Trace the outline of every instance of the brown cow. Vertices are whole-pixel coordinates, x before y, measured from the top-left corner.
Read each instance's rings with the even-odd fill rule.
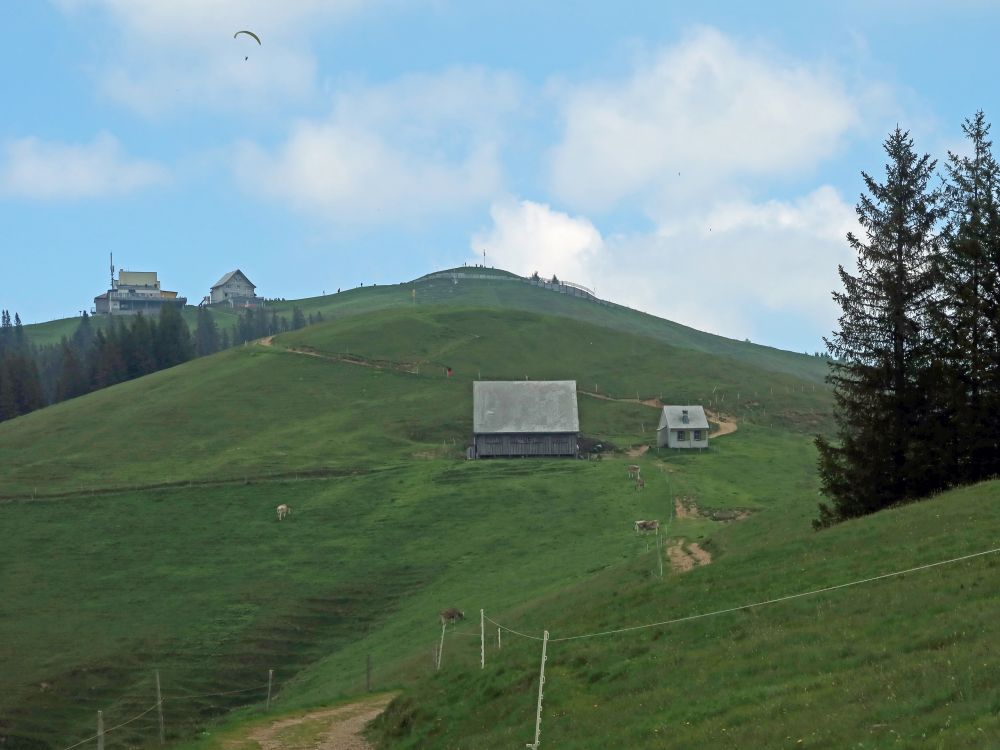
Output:
[[[658,520],[640,520],[636,521],[634,527],[636,532],[645,531],[657,531],[659,524]]]
[[[633,479],[638,479],[640,474],[640,465],[629,465],[627,468],[628,474],[628,478]]]
[[[643,490],[645,486],[645,480],[641,477],[636,477],[635,484],[636,491]]]
[[[465,618],[464,612],[459,610],[456,608],[448,608],[440,611],[440,618],[443,625],[451,623],[452,624]]]

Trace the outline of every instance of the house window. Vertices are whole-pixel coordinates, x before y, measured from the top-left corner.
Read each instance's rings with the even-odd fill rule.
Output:
[[[697,441],[701,441],[703,438],[703,431],[701,430],[694,430],[693,433],[693,440]]]
[[[687,436],[685,431],[683,430],[678,430],[677,433],[677,440],[680,441],[685,441],[687,440]]]

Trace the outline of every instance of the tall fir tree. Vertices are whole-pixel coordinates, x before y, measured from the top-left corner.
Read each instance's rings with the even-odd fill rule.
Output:
[[[197,312],[195,340],[195,353],[199,356],[205,356],[220,351],[220,341],[218,328],[212,316],[207,307],[200,306]]]
[[[71,343],[65,337],[60,344],[60,368],[55,391],[55,401],[62,401],[82,395],[89,391],[89,385],[84,364]]]
[[[830,503],[821,503],[817,526],[869,513],[928,491],[934,480],[926,475],[926,442],[915,437],[923,431],[924,392],[920,384],[931,367],[927,327],[928,309],[934,289],[932,259],[940,210],[940,193],[929,186],[936,164],[926,155],[918,156],[908,133],[897,127],[883,145],[889,158],[883,183],[862,172],[867,189],[855,209],[865,237],[848,234],[848,242],[857,255],[857,273],[838,268],[845,291],[832,294],[842,311],[838,330],[825,342],[833,358],[828,380],[834,387],[837,442],[817,437],[821,486]]]
[[[974,481],[1000,472],[1000,343],[998,339],[1000,283],[996,233],[1000,187],[1000,168],[991,151],[990,126],[981,110],[962,124],[969,148],[967,156],[949,152],[945,192],[946,221],[936,261],[939,289],[933,317],[936,348],[941,370],[940,386],[932,393],[937,411],[947,422],[948,468],[956,483]]]
[[[153,336],[156,359],[157,369],[161,369],[174,366],[190,360],[194,355],[194,347],[189,330],[178,308],[168,305],[161,308],[159,321]]]

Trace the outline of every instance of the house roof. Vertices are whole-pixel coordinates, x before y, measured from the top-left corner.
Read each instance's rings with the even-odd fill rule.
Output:
[[[579,422],[575,380],[560,381],[481,381],[473,383],[474,419],[474,432],[478,434],[489,433],[574,433],[579,431]]]
[[[673,429],[710,429],[703,407],[699,405],[665,405],[662,410],[658,430],[666,428]],[[687,411],[687,421],[684,421],[684,411]]]
[[[244,281],[252,287],[256,287],[246,276],[241,270],[237,269],[226,274],[210,288],[213,290],[224,285],[234,278],[238,274],[242,277]]]

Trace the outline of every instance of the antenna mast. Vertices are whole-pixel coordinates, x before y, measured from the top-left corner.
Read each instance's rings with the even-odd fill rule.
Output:
[[[110,253],[110,264],[111,284],[109,288],[114,288],[114,273],[115,269],[113,261],[113,253]]]

